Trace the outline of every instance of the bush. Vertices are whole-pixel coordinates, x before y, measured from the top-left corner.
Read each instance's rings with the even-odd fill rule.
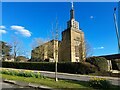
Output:
[[[10,75],[12,74],[8,71],[10,70],[2,70],[1,72],[2,74],[6,74]]]
[[[58,72],[68,73],[72,73],[75,74],[76,73],[81,74],[85,74],[94,73],[96,71],[96,67],[95,66],[90,64],[90,63],[85,62],[81,63],[69,62],[64,62],[60,63],[59,61],[58,65],[57,69],[58,67]],[[55,63],[51,62],[2,62],[2,67],[11,68],[23,69],[38,70],[46,71],[50,71],[54,72],[55,70]]]
[[[97,71],[91,75],[98,76],[111,76],[111,72],[107,71]]]
[[[103,78],[93,78],[89,80],[89,86],[97,89],[110,89],[111,87],[111,83],[105,79]]]
[[[87,58],[86,61],[87,62],[88,62],[94,65],[98,68],[98,71],[107,71],[108,70],[108,66],[107,59],[106,59],[103,57],[89,57],[91,58]]]

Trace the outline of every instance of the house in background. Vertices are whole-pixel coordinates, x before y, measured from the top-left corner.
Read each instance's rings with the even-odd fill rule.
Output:
[[[58,62],[58,53],[56,56],[56,50],[58,50],[58,48],[60,41],[56,40],[52,40],[50,41],[49,41],[45,43],[44,44],[37,47],[33,50],[32,49],[31,56],[31,61],[39,61],[37,62],[42,61],[55,62],[56,59]]]

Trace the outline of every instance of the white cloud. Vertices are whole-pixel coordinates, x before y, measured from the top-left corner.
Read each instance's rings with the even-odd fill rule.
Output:
[[[93,48],[96,49],[104,49],[104,47],[102,45],[101,47]]]
[[[25,27],[15,25],[11,26],[11,29],[16,30],[18,32],[14,32],[18,34],[19,33],[23,35],[23,36],[30,37],[31,36],[31,32],[29,30],[25,29]]]
[[[4,30],[0,30],[0,36],[1,34],[5,34],[8,33]]]
[[[6,34],[8,32],[6,30],[2,30],[6,28],[6,27],[1,25],[0,28],[0,36],[2,34]]]
[[[0,29],[5,29],[7,27],[3,26],[0,26]]]

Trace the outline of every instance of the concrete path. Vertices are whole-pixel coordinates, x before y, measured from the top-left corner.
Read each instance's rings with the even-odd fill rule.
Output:
[[[44,90],[52,90],[52,88],[45,86],[37,84],[24,82],[20,81],[10,80],[5,79],[5,81],[4,79],[1,83],[0,81],[0,84],[2,84],[2,88],[4,88],[1,90],[7,89],[5,88],[9,88],[13,90],[14,90],[15,87],[15,89],[16,90],[16,88],[22,88],[22,90],[36,90],[37,89],[42,90],[46,89]]]
[[[10,82],[5,82],[1,80],[0,83],[0,90],[6,90],[11,89],[9,90],[14,90],[18,88],[24,90],[28,90],[26,89],[30,90],[33,90],[33,88],[30,89],[30,87],[25,87],[21,85],[14,84]]]

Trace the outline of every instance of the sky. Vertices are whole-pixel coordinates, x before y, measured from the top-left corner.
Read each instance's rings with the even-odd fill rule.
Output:
[[[8,42],[10,43],[13,36],[17,37],[24,43],[24,47],[29,51],[29,56],[30,58],[30,53],[32,49],[31,46],[32,43],[35,38],[40,38],[44,40],[49,40],[53,38],[52,32],[56,31],[55,30],[56,24],[56,20],[58,21],[59,39],[60,41],[61,39],[61,32],[65,30],[67,27],[67,22],[70,18],[70,14],[71,4],[70,2],[2,2],[2,23],[0,26],[0,36],[2,36],[2,41]],[[92,50],[92,52],[93,56],[97,56],[113,54],[117,54],[118,52],[117,40],[114,22],[113,15],[114,7],[117,7],[116,15],[118,19],[118,3],[116,2],[74,2],[75,20],[79,22],[80,26],[85,35],[85,39],[89,44]]]

